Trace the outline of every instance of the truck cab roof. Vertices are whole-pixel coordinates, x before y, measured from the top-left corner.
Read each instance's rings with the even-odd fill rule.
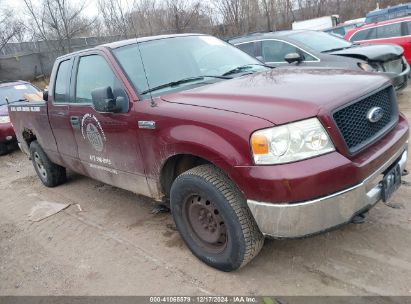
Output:
[[[133,38],[125,40],[117,41],[100,45],[95,47],[81,50],[64,55],[57,58],[57,59],[61,59],[75,56],[76,55],[93,50],[108,48],[109,49],[114,49],[128,45],[150,41],[157,40],[175,38],[179,37],[196,36],[204,36],[204,34],[191,33],[188,33],[184,34],[177,34],[161,35],[149,36],[145,37]]]

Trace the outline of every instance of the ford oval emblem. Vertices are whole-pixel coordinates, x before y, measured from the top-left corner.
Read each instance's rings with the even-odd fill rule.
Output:
[[[380,107],[374,107],[370,109],[367,114],[367,118],[369,122],[374,123],[378,122],[384,115],[384,110]]]

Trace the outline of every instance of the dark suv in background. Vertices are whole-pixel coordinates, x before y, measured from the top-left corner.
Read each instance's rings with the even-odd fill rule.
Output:
[[[295,65],[295,66],[318,67],[335,68],[357,70],[382,74],[390,78],[396,90],[404,89],[407,85],[410,68],[403,55],[404,51],[400,46],[384,44],[385,45],[357,45],[332,35],[323,32],[306,30],[295,30],[291,31],[284,31],[252,34],[245,36],[229,40],[230,43],[268,65],[276,67]]]

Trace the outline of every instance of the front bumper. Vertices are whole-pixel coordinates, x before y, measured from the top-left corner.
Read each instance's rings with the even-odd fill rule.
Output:
[[[382,180],[382,173],[395,163],[398,162],[402,172],[406,167],[408,148],[408,141],[407,144],[400,149],[385,163],[377,170],[359,184],[334,194],[313,200],[294,204],[276,204],[260,202],[249,200],[247,202],[260,230],[264,235],[276,238],[297,238],[311,235],[326,231],[346,223],[350,222],[353,217],[370,209],[381,199],[381,187],[379,182]]]
[[[404,72],[403,70],[401,74],[391,73],[383,73],[390,78],[393,85],[396,91],[400,91],[406,88],[408,84],[408,80],[410,76],[410,67],[408,63],[404,60],[405,67]]]

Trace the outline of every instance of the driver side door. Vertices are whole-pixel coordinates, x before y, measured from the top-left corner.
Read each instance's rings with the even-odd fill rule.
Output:
[[[78,147],[78,154],[86,175],[101,181],[133,192],[147,195],[147,183],[138,141],[138,129],[134,113],[134,103],[121,81],[116,72],[111,66],[105,54],[93,52],[76,57],[74,65],[74,80],[71,89],[70,120]],[[93,105],[92,91],[104,87],[110,87],[115,98],[124,98],[127,102],[128,107],[119,113],[105,112],[98,112]]]

